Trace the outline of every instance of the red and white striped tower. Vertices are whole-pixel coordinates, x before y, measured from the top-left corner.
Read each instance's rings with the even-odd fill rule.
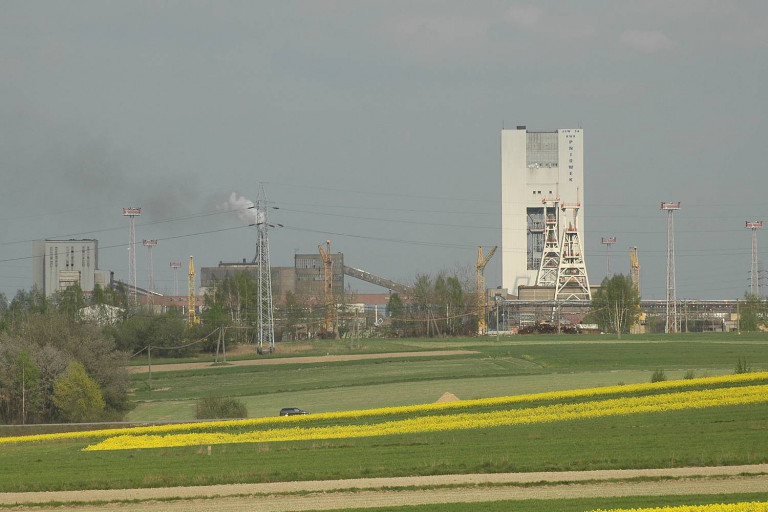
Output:
[[[759,270],[757,244],[757,229],[761,229],[763,226],[763,221],[746,221],[746,228],[751,230],[751,258],[750,281],[750,294],[756,297],[760,295],[759,284]]]
[[[132,207],[130,208],[123,208],[123,216],[129,217],[129,244],[128,248],[129,268],[129,274],[128,281],[131,288],[130,293],[131,300],[134,305],[137,301],[137,295],[136,290],[137,286],[136,277],[136,258],[135,254],[136,246],[135,223],[135,217],[140,216],[141,214],[141,207]]]
[[[178,296],[179,294],[178,281],[178,269],[182,267],[180,262],[170,262],[170,268],[173,269],[174,275],[174,296]]]
[[[666,315],[665,332],[670,333],[679,332],[679,320],[677,311],[676,290],[675,264],[674,222],[673,217],[674,211],[680,210],[680,202],[661,202],[661,210],[668,212],[668,230],[667,237],[668,243],[667,256],[667,280],[666,303]]]

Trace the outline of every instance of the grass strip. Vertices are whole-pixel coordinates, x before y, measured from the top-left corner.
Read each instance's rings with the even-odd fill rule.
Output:
[[[326,494],[336,494],[370,492],[409,492],[448,489],[491,488],[528,488],[587,485],[606,483],[623,483],[722,479],[723,475],[692,475],[688,476],[669,476],[618,478],[556,481],[543,480],[535,482],[488,482],[422,485],[366,487],[341,487],[332,489],[242,493],[220,494],[210,494],[190,496],[176,496],[122,499],[90,500],[56,500],[40,502],[27,502],[11,504],[0,504],[0,509],[15,509],[19,507],[34,507],[43,508],[54,507],[97,506],[113,504],[138,504],[150,502],[166,502],[207,500],[233,498],[249,498],[291,496],[306,496],[319,493]],[[760,476],[766,473],[749,473],[735,476]],[[627,512],[618,510],[613,512]]]

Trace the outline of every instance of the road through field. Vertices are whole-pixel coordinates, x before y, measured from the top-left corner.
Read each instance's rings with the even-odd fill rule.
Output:
[[[180,512],[227,511],[296,511],[393,506],[409,506],[432,503],[480,502],[484,501],[649,495],[717,494],[756,492],[768,492],[768,463],[759,465],[628,470],[451,475],[322,481],[218,485],[211,486],[18,493],[0,493],[0,503],[7,505],[18,504],[20,509],[31,509],[34,503],[34,511],[61,510],[61,504],[76,504],[78,510],[95,511],[131,510]],[[39,506],[56,501],[56,506]]]
[[[463,350],[445,350],[443,351],[405,352],[383,353],[312,356],[306,356],[275,358],[249,359],[229,361],[224,365],[211,362],[180,363],[153,365],[152,372],[178,371],[227,367],[232,366],[276,365],[281,364],[302,364],[347,361],[372,359],[395,358],[427,357],[477,354],[477,351]],[[130,373],[145,373],[149,371],[149,366],[131,366],[127,368]]]

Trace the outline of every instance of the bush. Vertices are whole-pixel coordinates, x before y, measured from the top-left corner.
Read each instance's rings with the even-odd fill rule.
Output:
[[[196,407],[196,419],[218,419],[245,418],[248,416],[247,409],[243,402],[231,397],[206,397],[198,400]]]
[[[651,383],[666,381],[667,379],[666,375],[663,369],[656,369],[652,375],[651,379]]]
[[[684,375],[683,379],[684,378],[686,380],[694,379],[695,378],[695,374],[693,370],[688,370]]]
[[[88,375],[83,364],[74,360],[69,366],[66,374],[55,381],[54,386],[53,401],[60,410],[65,420],[78,423],[85,422],[91,422],[100,420],[105,408],[105,402],[97,382]]]
[[[747,363],[746,358],[740,357],[737,362],[734,372],[736,374],[740,374],[749,373],[752,371],[751,364]]]

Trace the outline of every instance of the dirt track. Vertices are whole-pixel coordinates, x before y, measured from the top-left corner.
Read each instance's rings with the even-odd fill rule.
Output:
[[[367,354],[332,355],[308,357],[310,356],[253,359],[229,361],[225,365],[232,366],[244,366],[290,364],[302,364],[324,362],[333,362],[372,359],[440,356],[465,355],[478,353],[470,350],[447,350],[443,351],[407,352]],[[152,372],[176,371],[224,367],[210,362],[201,362],[199,363],[185,363],[153,365]],[[148,366],[129,366],[129,373],[148,373]]]
[[[292,511],[440,503],[530,499],[627,496],[635,495],[710,494],[745,492],[768,492],[768,464],[746,466],[569,472],[451,475],[415,477],[359,479],[351,480],[219,485],[215,486],[48,492],[38,493],[0,493],[0,504],[60,502],[143,500],[139,503],[77,504],[77,510],[98,511],[130,510],[167,511]],[[674,479],[650,481],[610,481],[632,479],[640,477],[666,477]],[[177,501],[150,501],[164,498],[182,498]],[[34,510],[56,510],[52,508],[35,506]],[[533,482],[542,484],[526,487],[519,485]],[[461,487],[427,488],[452,485]],[[408,487],[426,487],[422,489],[405,489]]]

